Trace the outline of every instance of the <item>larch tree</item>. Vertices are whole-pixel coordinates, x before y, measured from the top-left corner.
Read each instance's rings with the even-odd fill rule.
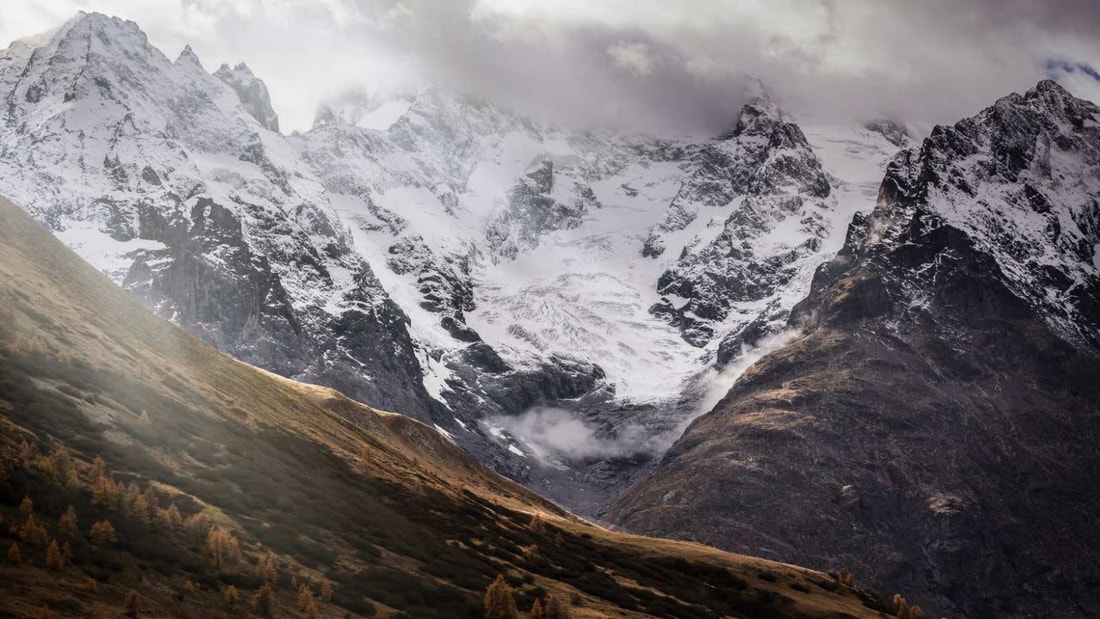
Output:
[[[139,612],[139,601],[137,591],[131,588],[127,593],[124,599],[124,608],[126,616],[137,617]]]
[[[227,585],[223,594],[223,602],[227,608],[235,608],[239,601],[239,593],[235,586],[231,585]]]
[[[58,533],[62,538],[73,539],[79,535],[79,528],[77,516],[75,509],[72,505],[69,505],[66,511],[59,520],[58,527]]]
[[[93,524],[90,530],[90,536],[93,544],[100,545],[112,544],[117,542],[117,535],[111,522],[107,520],[103,520]]]
[[[21,553],[18,545],[16,542],[12,542],[8,550],[7,557],[10,562],[17,564],[21,564],[22,560]]]
[[[65,562],[60,548],[55,539],[50,542],[47,552],[46,559],[46,564],[47,568],[52,570],[61,571],[64,567]]]
[[[490,584],[486,592],[484,600],[486,619],[518,619],[519,613],[513,595],[512,587],[507,583],[501,574]]]
[[[273,589],[270,583],[265,583],[256,593],[253,598],[253,604],[255,613],[266,619],[270,619],[274,617],[274,610],[275,602]]]

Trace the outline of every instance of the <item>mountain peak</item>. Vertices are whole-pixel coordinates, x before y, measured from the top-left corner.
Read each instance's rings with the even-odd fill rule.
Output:
[[[202,63],[189,44],[186,44],[175,61],[176,64],[190,64],[202,68]]]
[[[745,87],[745,101],[739,113],[738,119],[733,129],[727,137],[734,137],[746,133],[756,133],[771,130],[775,125],[788,122],[788,117],[775,101],[770,92],[760,79],[753,77],[749,77]]]
[[[231,69],[227,63],[222,64],[212,75],[232,88],[237,94],[245,110],[263,126],[270,131],[279,132],[278,116],[272,106],[269,92],[265,84],[261,79],[257,78],[245,63],[241,62],[237,64]]]

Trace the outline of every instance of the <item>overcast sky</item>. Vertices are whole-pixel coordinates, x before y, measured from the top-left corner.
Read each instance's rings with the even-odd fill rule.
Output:
[[[580,125],[617,126],[653,133],[721,131],[737,116],[745,73],[759,76],[795,116],[821,116],[843,120],[888,116],[915,123],[950,122],[971,114],[1008,92],[1025,90],[1053,70],[1079,95],[1100,100],[1100,84],[1087,69],[1100,67],[1100,0],[313,0],[0,0],[0,48],[14,39],[53,28],[80,10],[101,12],[135,20],[163,52],[172,58],[189,42],[210,71],[223,62],[245,61],[268,84],[284,130],[309,128],[318,103],[352,87],[383,93],[407,91],[429,82],[493,99],[522,111]]]

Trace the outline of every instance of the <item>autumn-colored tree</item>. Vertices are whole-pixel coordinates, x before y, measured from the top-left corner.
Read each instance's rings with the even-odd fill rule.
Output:
[[[896,593],[893,597],[893,604],[896,610],[896,615],[897,619],[910,619],[909,605],[903,595]]]
[[[124,601],[124,608],[126,616],[134,617],[138,617],[139,607],[138,593],[134,589],[130,589],[126,594]]]
[[[63,566],[67,565],[71,562],[72,556],[72,549],[70,543],[67,541],[62,544],[61,549],[61,557]]]
[[[854,574],[846,568],[842,568],[837,572],[837,576],[839,583],[845,586],[853,588],[856,586]]]
[[[323,602],[327,603],[331,603],[334,595],[334,585],[330,581],[326,581],[322,583],[320,590],[320,598]]]
[[[150,509],[144,495],[140,494],[127,501],[127,506],[128,514],[133,518],[147,524],[150,522]]]
[[[90,535],[92,543],[98,545],[105,545],[117,542],[117,535],[111,522],[107,520],[103,520],[93,524],[90,530]]]
[[[54,615],[50,610],[48,606],[44,605],[39,609],[35,615],[36,619],[53,619]]]
[[[98,593],[98,582],[94,578],[86,578],[84,582],[86,590],[92,593]]]
[[[37,453],[37,449],[31,444],[24,439],[20,444],[17,451],[17,458],[21,465],[25,468],[29,467]]]
[[[299,609],[304,609],[308,602],[313,600],[314,596],[311,587],[307,584],[303,584],[298,588],[297,600]]]
[[[507,583],[502,574],[498,576],[488,587],[484,599],[486,619],[519,619],[518,610],[514,600],[512,587]]]
[[[273,588],[270,583],[265,583],[256,593],[253,597],[253,602],[254,612],[261,617],[268,619],[274,618],[274,608],[275,604]]]
[[[138,420],[139,424],[144,425],[149,425],[151,422],[151,420],[147,412],[148,411],[143,410],[139,416]]]
[[[227,563],[236,563],[240,558],[239,544],[235,538],[220,528],[214,525],[208,532],[206,543],[207,548],[213,567],[220,567]]]
[[[143,495],[149,510],[150,514],[155,514],[159,508],[159,500],[156,491],[150,486],[144,491]]]
[[[71,466],[66,473],[66,480],[65,482],[68,487],[73,489],[78,488],[82,485],[82,481],[80,477],[79,472],[76,466]]]
[[[48,533],[45,528],[34,519],[33,514],[27,516],[26,520],[19,531],[19,535],[23,542],[30,544],[41,545],[45,545],[48,540]]]
[[[183,523],[182,517],[176,505],[173,503],[167,508],[157,510],[157,520],[163,527],[175,529],[181,527]]]
[[[556,595],[551,594],[547,596],[546,601],[543,607],[544,615],[545,619],[569,619],[571,615],[567,601],[561,597]]]
[[[235,586],[230,585],[225,588],[223,595],[223,602],[227,608],[235,608],[239,601],[239,594]]]
[[[28,496],[30,495],[25,495],[21,502],[19,506],[19,510],[23,520],[32,515],[33,511],[33,500]]]
[[[7,557],[10,562],[17,564],[21,564],[22,560],[21,554],[17,542],[12,542],[8,550]]]
[[[46,559],[46,565],[48,569],[60,571],[64,568],[64,564],[65,562],[60,547],[57,543],[56,538],[50,542],[47,552]]]
[[[71,504],[59,520],[58,527],[58,533],[62,538],[73,539],[79,535],[79,526],[76,512],[74,507]]]
[[[304,584],[299,588],[298,595],[298,603],[299,607],[302,612],[302,619],[317,619],[319,615],[317,609],[315,599],[312,590],[308,584]]]
[[[209,517],[203,512],[198,512],[187,518],[184,524],[187,531],[201,540],[205,537],[211,525]]]
[[[91,479],[95,480],[106,476],[107,471],[105,462],[102,457],[97,455],[92,464],[90,474]]]
[[[536,598],[532,605],[529,613],[532,619],[544,619],[544,614],[542,604],[540,600]]]
[[[196,587],[193,581],[188,578],[184,582],[181,588],[182,592],[188,595],[192,594],[196,591]]]
[[[257,576],[267,582],[273,582],[277,577],[277,570],[275,557],[271,552],[267,552],[264,556],[260,558],[255,571]]]
[[[92,487],[92,502],[96,505],[101,507],[113,509],[116,505],[122,490],[115,482],[106,475],[101,475],[95,478]]]

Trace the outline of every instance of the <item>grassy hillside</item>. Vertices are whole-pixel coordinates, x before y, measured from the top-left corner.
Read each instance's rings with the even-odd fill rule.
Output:
[[[401,416],[377,411],[322,388],[294,383],[230,359],[152,315],[5,200],[0,200],[0,577],[0,616],[326,616],[483,617],[485,589],[501,574],[523,616],[537,599],[573,617],[876,617],[883,602],[826,574],[721,552],[700,546],[613,533],[579,520],[481,466],[424,425]]]

